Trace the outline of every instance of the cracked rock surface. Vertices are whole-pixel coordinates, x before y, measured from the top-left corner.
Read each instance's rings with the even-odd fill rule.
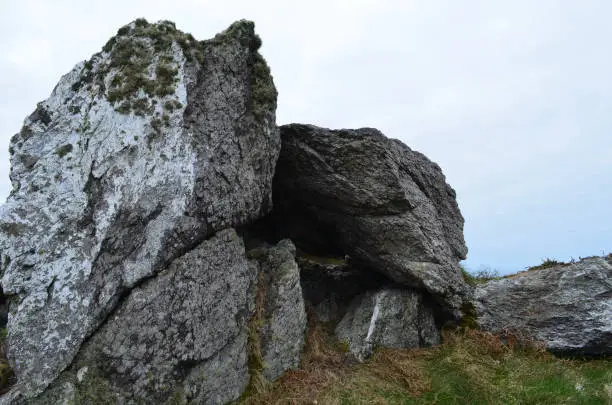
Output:
[[[165,403],[176,398],[194,403],[223,404],[240,396],[248,381],[246,342],[247,336],[247,324],[253,312],[253,289],[256,275],[248,265],[242,241],[232,228],[220,232],[184,255],[176,259],[160,274],[135,288],[94,336],[85,343],[70,369],[61,375],[59,387],[72,384],[74,395],[66,396],[65,389],[50,389],[36,400],[35,404],[52,404],[64,401],[79,403],[107,394],[116,403]]]
[[[213,358],[218,351],[241,346],[244,339],[234,331],[209,343],[195,341],[197,335],[204,333],[187,318],[178,321],[179,314],[150,313],[136,291],[152,282],[171,296],[183,294],[190,284],[186,274],[179,285],[154,280],[180,257],[223,229],[241,226],[267,214],[271,207],[271,185],[281,141],[275,123],[276,91],[268,68],[257,50],[261,44],[251,22],[239,21],[211,40],[199,41],[177,30],[171,22],[149,24],[141,19],[124,27],[98,53],[63,76],[48,99],[40,103],[10,144],[12,193],[0,210],[0,244],[3,288],[11,303],[8,324],[8,358],[19,382],[13,390],[28,398],[40,394],[70,365],[92,335],[89,346],[103,338],[96,336],[101,326],[115,341],[108,349],[125,350],[134,360],[112,363],[120,375],[128,375],[136,392],[146,392],[149,382],[141,379],[146,370],[141,362],[151,354],[139,347],[162,331],[151,330],[136,339],[124,334],[127,329],[111,333],[120,306],[130,305],[142,312],[131,320],[146,325],[175,326],[184,346],[168,353],[169,343],[158,342],[160,363],[150,362],[163,381],[180,378],[172,374],[173,361]],[[212,322],[225,305],[211,300],[208,314],[198,314]],[[205,262],[202,271],[231,271],[231,261],[215,269]],[[228,391],[242,384],[243,377],[229,378]],[[209,289],[234,289],[227,285],[210,284]],[[169,301],[170,308],[189,303]],[[243,297],[232,308],[244,307]],[[197,351],[188,356],[184,350],[191,348]],[[240,285],[248,285],[245,274]],[[232,355],[238,365],[243,359]]]

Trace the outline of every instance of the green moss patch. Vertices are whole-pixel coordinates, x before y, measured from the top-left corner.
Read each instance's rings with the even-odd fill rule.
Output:
[[[61,158],[62,158],[72,151],[73,149],[73,145],[71,144],[66,144],[56,149],[55,154]]]
[[[275,111],[276,107],[277,99],[278,94],[273,82],[269,67],[264,59],[259,53],[255,52],[251,64],[251,73],[250,80],[251,94],[250,103],[253,114],[258,121],[263,120],[270,111]]]
[[[172,49],[173,43],[178,44],[188,62],[196,61],[203,63],[202,44],[194,39],[192,35],[178,31],[173,22],[165,21],[155,24],[150,24],[144,19],[139,19],[119,29],[116,36],[112,37],[103,48],[103,52],[109,53],[109,60],[102,62],[101,54],[97,54],[85,63],[80,79],[72,85],[72,90],[77,91],[85,85],[95,83],[118,113],[127,114],[132,113],[143,116],[153,111],[153,97],[165,97],[175,94],[179,70],[178,62],[174,60]],[[112,70],[113,74],[107,89],[105,83],[106,77]],[[174,109],[181,103],[176,100],[172,100]],[[96,61],[100,61],[96,66]]]
[[[242,396],[242,400],[267,390],[269,384],[263,375],[265,364],[261,350],[261,344],[260,329],[264,322],[266,293],[265,284],[265,275],[263,271],[259,271],[256,288],[255,307],[255,311],[249,323],[248,346],[248,358],[249,382]]]
[[[82,404],[113,405],[117,403],[118,399],[113,393],[106,380],[101,377],[98,371],[92,367],[86,372],[82,381],[76,384],[75,404]]]
[[[0,231],[1,231],[6,234],[12,236],[19,236],[23,234],[27,228],[26,224],[17,223],[3,222],[5,223],[0,223]]]

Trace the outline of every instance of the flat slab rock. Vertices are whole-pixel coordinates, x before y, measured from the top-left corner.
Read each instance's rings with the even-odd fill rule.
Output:
[[[368,128],[353,130],[331,130],[310,125],[292,124],[281,127],[282,147],[275,177],[275,206],[300,211],[314,223],[322,223],[334,231],[333,239],[351,259],[363,267],[378,270],[399,283],[427,291],[438,299],[444,308],[457,317],[461,317],[461,306],[470,292],[462,277],[458,262],[466,257],[467,251],[463,236],[463,220],[455,198],[455,192],[446,182],[440,167],[421,154],[412,150],[399,141],[387,138],[376,129]]]
[[[346,314],[336,327],[336,335],[339,340],[348,344],[349,352],[354,355],[357,360],[362,361],[371,355],[374,347],[401,348],[416,348],[440,344],[440,333],[436,325],[433,312],[430,306],[423,302],[423,296],[418,292],[405,289],[382,289],[375,291],[370,291],[356,298],[351,305]]]
[[[494,332],[515,331],[526,337],[543,342],[550,351],[560,354],[573,355],[612,355],[612,254],[605,257],[591,257],[572,264],[525,272],[511,277],[491,281],[476,287],[474,295],[478,323],[483,330]]]

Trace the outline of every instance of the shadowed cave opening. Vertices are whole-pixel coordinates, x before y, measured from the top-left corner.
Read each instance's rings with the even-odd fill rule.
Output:
[[[247,251],[266,245],[274,245],[284,239],[290,239],[296,247],[296,258],[300,271],[300,281],[305,302],[309,314],[314,314],[319,322],[327,323],[333,326],[341,320],[354,298],[369,291],[385,288],[411,289],[398,283],[379,271],[353,259],[343,251],[340,234],[333,225],[324,222],[317,218],[316,210],[282,192],[275,181],[273,209],[268,215],[251,224],[240,229]],[[423,290],[419,290],[423,295],[424,303],[433,309],[437,326],[442,327],[450,318],[431,295]]]

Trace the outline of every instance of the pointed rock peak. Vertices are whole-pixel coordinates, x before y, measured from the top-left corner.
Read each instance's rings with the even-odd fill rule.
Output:
[[[255,51],[259,49],[262,43],[260,38],[255,32],[255,24],[251,21],[242,19],[233,23],[224,31],[218,34],[215,38],[215,40],[231,40],[229,39],[237,40],[244,45],[247,45],[251,51]]]

